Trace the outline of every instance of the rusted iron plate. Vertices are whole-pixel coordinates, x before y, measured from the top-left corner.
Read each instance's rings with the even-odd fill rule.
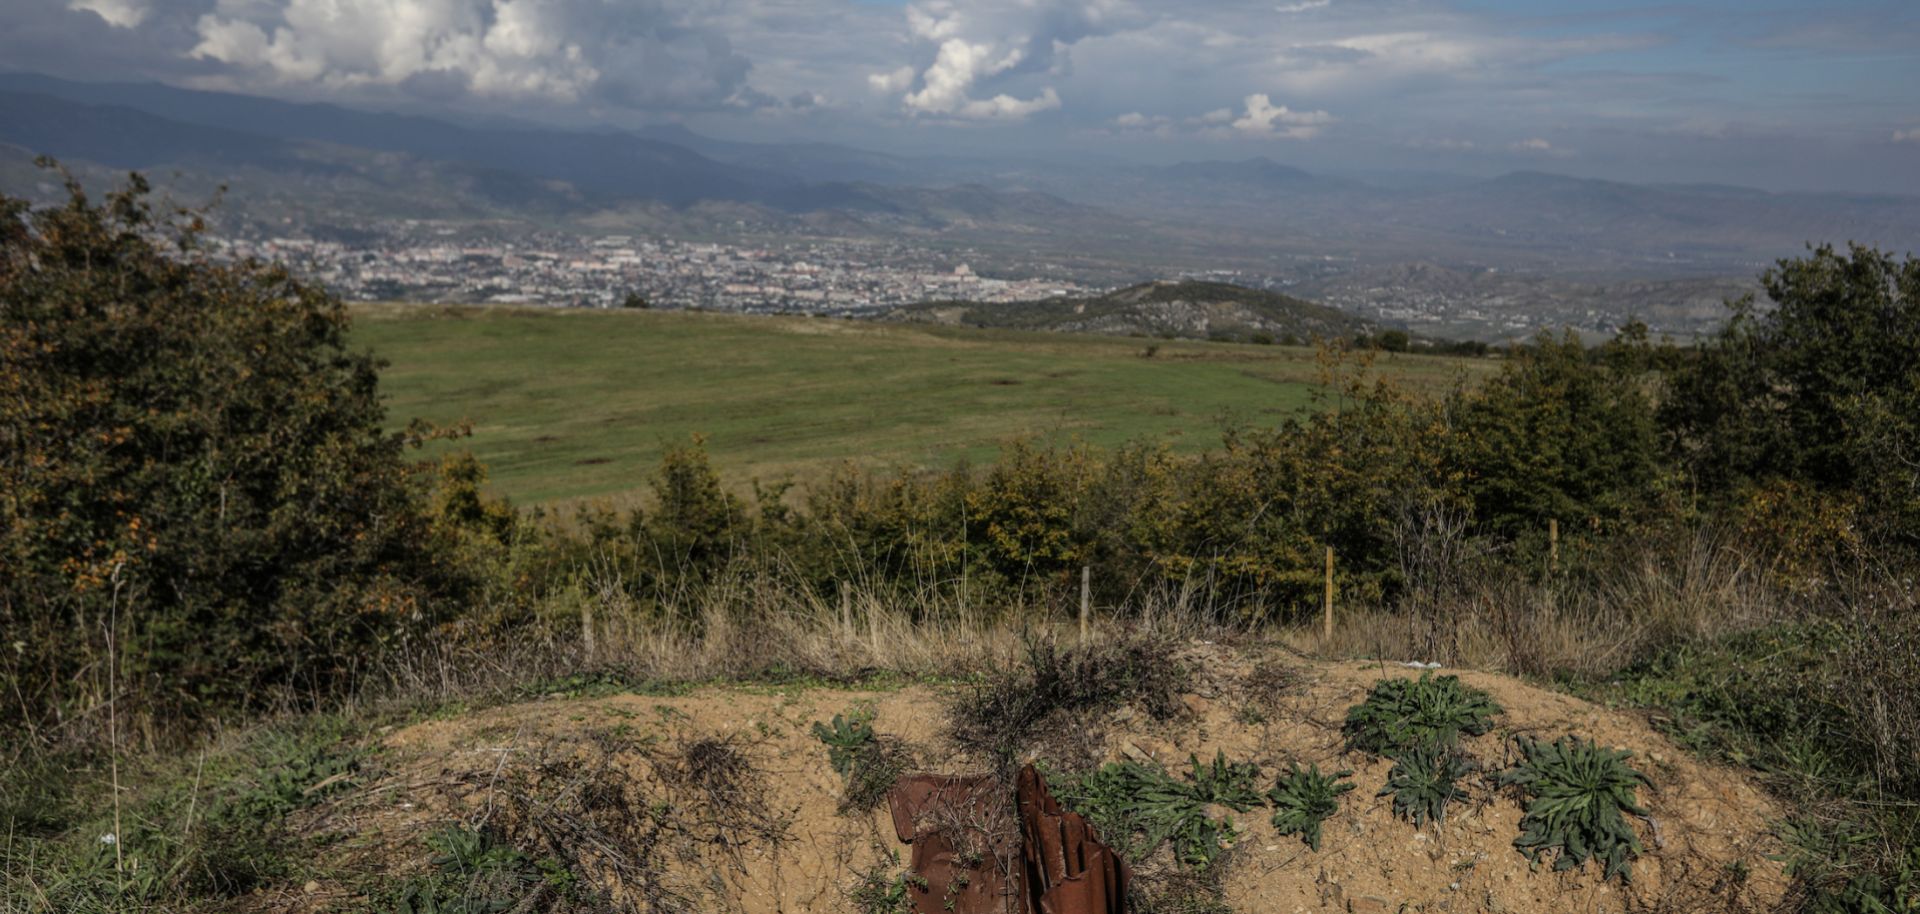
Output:
[[[1030,764],[1019,773],[1011,807],[1002,784],[987,776],[906,775],[897,781],[888,797],[897,839],[911,844],[912,903],[918,914],[1124,914],[1130,873],[1125,863],[1099,839],[1096,830],[1081,816],[1062,807],[1049,793],[1044,780]]]
[[[1100,840],[1094,827],[1078,814],[1065,809],[1049,794],[1044,780],[1030,764],[1018,774],[1017,803],[1023,838],[1023,856],[1030,908],[1032,914],[1122,914],[1126,911],[1127,887],[1131,874],[1125,862]]]
[[[956,777],[920,773],[901,777],[887,796],[897,838],[912,845],[909,868],[914,877],[910,895],[917,914],[1029,914],[1022,874],[1020,829],[998,781],[986,776]]]

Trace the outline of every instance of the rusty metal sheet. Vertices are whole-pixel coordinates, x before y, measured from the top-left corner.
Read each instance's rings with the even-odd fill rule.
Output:
[[[1065,809],[1049,794],[1044,780],[1030,764],[1018,776],[1016,795],[1023,839],[1023,860],[1031,914],[1124,914],[1127,907],[1127,887],[1132,874],[1124,861],[1098,838],[1096,829],[1080,815]]]
[[[1099,838],[1096,829],[1078,814],[1064,808],[1052,797],[1037,770],[1030,764],[1020,771],[1011,805],[1002,782],[986,776],[905,775],[897,781],[887,797],[897,839],[912,846],[909,868],[914,877],[911,897],[915,914],[1125,914],[1131,873],[1125,862]]]
[[[959,777],[925,774],[901,776],[887,796],[897,839],[912,845],[909,870],[915,876],[910,895],[916,914],[1029,914],[1023,878],[1020,829],[1000,782],[988,776]]]

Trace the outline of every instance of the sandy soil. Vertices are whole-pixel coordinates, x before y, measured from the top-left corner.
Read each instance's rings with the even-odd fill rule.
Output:
[[[1416,676],[1418,671],[1392,665],[1312,662],[1280,654],[1259,656],[1198,643],[1184,657],[1201,674],[1181,716],[1164,723],[1124,709],[1107,719],[1103,758],[1146,755],[1183,770],[1189,754],[1257,761],[1270,776],[1292,762],[1353,770],[1356,786],[1325,826],[1321,851],[1276,834],[1260,809],[1234,818],[1242,830],[1226,865],[1227,902],[1245,912],[1581,912],[1770,910],[1786,891],[1766,826],[1777,814],[1764,794],[1738,774],[1689,757],[1639,718],[1493,674],[1459,672],[1466,683],[1489,691],[1505,710],[1494,732],[1468,741],[1485,772],[1468,783],[1472,801],[1422,831],[1392,816],[1389,799],[1376,796],[1391,764],[1341,749],[1344,712],[1382,676]],[[518,829],[607,841],[613,854],[643,855],[658,866],[649,883],[611,868],[593,874],[642,908],[754,913],[852,910],[847,895],[866,871],[896,871],[906,849],[895,841],[884,812],[840,814],[841,781],[808,727],[861,704],[876,710],[875,730],[910,745],[926,769],[956,773],[980,769],[945,743],[945,690],[915,686],[887,692],[711,688],[676,697],[553,698],[420,723],[384,735],[383,776],[317,816],[312,829],[338,837],[338,851],[399,873],[426,866],[425,834],[454,822],[491,819]],[[1493,773],[1515,760],[1514,735],[1552,738],[1568,733],[1630,750],[1653,783],[1640,797],[1652,817],[1636,823],[1648,852],[1634,862],[1632,883],[1603,882],[1597,865],[1559,874],[1532,864],[1512,846],[1522,812],[1517,796],[1493,786]],[[300,909],[352,909],[354,899],[334,887],[309,887]],[[565,832],[558,818],[587,806],[600,809],[601,832]],[[738,758],[748,770],[723,784],[702,775],[726,766],[690,763],[689,752],[699,760]],[[586,795],[594,772],[618,774],[620,797]]]

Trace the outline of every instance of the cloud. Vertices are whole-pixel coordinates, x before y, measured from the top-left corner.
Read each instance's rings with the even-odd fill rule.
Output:
[[[198,42],[186,53],[195,60],[222,64],[254,81],[344,90],[390,87],[406,91],[427,87],[439,95],[460,91],[478,98],[533,100],[621,107],[709,108],[754,95],[744,92],[750,63],[733,50],[727,36],[692,21],[689,10],[672,8],[659,0],[617,4],[596,0],[219,0],[194,23]],[[92,4],[133,0],[83,0]]]
[[[1920,144],[1920,126],[1912,129],[1901,131],[1895,131],[1892,136],[1892,142],[1897,143],[1913,143]]]
[[[1274,7],[1276,11],[1285,14],[1295,14],[1329,7],[1333,0],[1300,0],[1300,2],[1288,3]]]
[[[906,113],[974,120],[1019,120],[1062,105],[1057,89],[1052,84],[1035,84],[1033,76],[1060,77],[1070,72],[1070,49],[1080,41],[1143,22],[1128,0],[976,0],[963,5],[949,0],[931,0],[909,6],[906,11],[908,38],[923,50],[932,48],[933,58],[919,68],[907,67],[868,77],[870,87],[880,91],[901,94],[900,103]],[[1026,77],[1024,91],[1002,85]]]
[[[74,10],[91,12],[112,26],[123,29],[133,29],[141,25],[147,18],[149,10],[141,0],[72,0],[67,8]]]
[[[1310,139],[1318,135],[1334,118],[1325,111],[1293,111],[1284,105],[1274,106],[1267,94],[1255,94],[1245,97],[1245,114],[1231,122],[1232,129],[1243,134],[1290,139]]]
[[[1568,158],[1574,155],[1574,151],[1556,145],[1546,139],[1538,137],[1532,137],[1511,143],[1507,148],[1511,152],[1523,155],[1540,156],[1555,158]]]
[[[888,94],[903,92],[911,88],[916,77],[916,71],[910,66],[903,66],[887,72],[871,74],[867,77],[869,86],[875,91]]]
[[[1410,148],[1419,149],[1428,149],[1453,152],[1469,152],[1479,148],[1475,141],[1441,137],[1410,140],[1402,144]]]

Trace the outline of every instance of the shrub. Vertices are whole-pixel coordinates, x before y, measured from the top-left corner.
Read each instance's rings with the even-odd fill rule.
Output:
[[[840,811],[864,813],[874,809],[911,765],[911,758],[905,747],[894,741],[881,738],[872,730],[873,711],[860,708],[849,715],[836,714],[830,726],[816,721],[810,730],[814,736],[829,747],[829,761],[834,770],[843,777],[844,788]]]
[[[1521,350],[1482,386],[1457,392],[1449,403],[1458,425],[1450,443],[1458,449],[1457,463],[1470,471],[1464,482],[1480,529],[1509,537],[1544,528],[1551,518],[1569,529],[1604,528],[1655,508],[1668,471],[1653,402],[1641,367],[1647,360],[1642,343],[1623,340],[1610,344],[1617,358],[1599,358],[1570,333],[1558,340],[1545,335]]]
[[[1208,867],[1235,837],[1231,819],[1217,820],[1208,815],[1209,796],[1195,782],[1176,780],[1159,767],[1129,760],[1106,764],[1061,787],[1056,793],[1065,806],[1083,815],[1127,860],[1141,861],[1162,846],[1169,846],[1178,864],[1198,868]]]
[[[146,202],[147,184],[137,176],[96,207],[71,180],[66,205],[31,212],[24,202],[0,196],[0,494],[0,625],[16,643],[0,657],[0,685],[30,717],[73,716],[117,692],[124,712],[195,715],[289,697],[333,694],[349,682],[373,652],[426,630],[457,591],[463,573],[439,561],[421,493],[423,482],[403,455],[418,433],[388,433],[376,388],[377,362],[348,348],[346,311],[338,300],[277,266],[212,264],[197,253],[198,218],[162,218]],[[107,639],[115,641],[114,670],[107,663]]]
[[[1355,785],[1344,780],[1353,773],[1348,769],[1322,775],[1316,764],[1305,770],[1294,764],[1287,775],[1280,777],[1266,797],[1275,809],[1271,822],[1280,835],[1298,834],[1309,848],[1318,851],[1321,846],[1321,823],[1338,811],[1340,796],[1354,789]]]
[[[1502,783],[1520,786],[1531,799],[1521,822],[1522,834],[1514,844],[1536,862],[1546,853],[1555,853],[1555,870],[1567,870],[1584,864],[1590,857],[1605,862],[1605,878],[1630,877],[1630,857],[1644,850],[1625,815],[1649,815],[1636,802],[1636,787],[1650,783],[1645,775],[1626,764],[1630,752],[1609,749],[1574,737],[1564,737],[1549,744],[1529,738],[1518,741],[1526,760],[1502,777]]]
[[[1029,640],[1025,665],[990,676],[961,696],[950,708],[953,738],[962,747],[1001,762],[1011,761],[1048,729],[1047,722],[1065,714],[1083,720],[1099,712],[1129,704],[1139,706],[1155,719],[1168,720],[1178,711],[1178,696],[1184,691],[1189,674],[1174,657],[1170,641],[1145,637],[1137,637],[1062,650],[1051,640]]]
[[[1390,770],[1385,785],[1377,796],[1391,796],[1394,815],[1411,820],[1417,828],[1429,821],[1444,822],[1446,806],[1467,796],[1457,782],[1468,773],[1466,762],[1450,748],[1423,745],[1401,751],[1396,757],[1396,763]]]
[[[1859,494],[1890,532],[1910,546],[1920,541],[1920,365],[1912,356],[1920,344],[1920,258],[1900,258],[1857,244],[1843,252],[1823,244],[1804,258],[1781,260],[1761,278],[1772,308],[1760,308],[1751,296],[1731,304],[1733,315],[1719,335],[1673,372],[1661,416],[1682,459],[1709,493],[1731,493],[1754,481],[1783,477],[1826,492]]]
[[[1453,750],[1462,734],[1478,736],[1487,732],[1492,726],[1491,716],[1502,711],[1486,692],[1465,685],[1454,675],[1436,677],[1424,672],[1419,679],[1391,678],[1377,682],[1365,700],[1349,709],[1345,724],[1348,747],[1391,757],[1416,749]]]
[[[1191,772],[1189,776],[1195,796],[1203,802],[1224,806],[1243,813],[1260,804],[1264,798],[1257,786],[1260,774],[1259,767],[1253,763],[1235,763],[1226,761],[1223,751],[1218,751],[1213,761],[1203,767],[1196,755],[1190,755]]]

